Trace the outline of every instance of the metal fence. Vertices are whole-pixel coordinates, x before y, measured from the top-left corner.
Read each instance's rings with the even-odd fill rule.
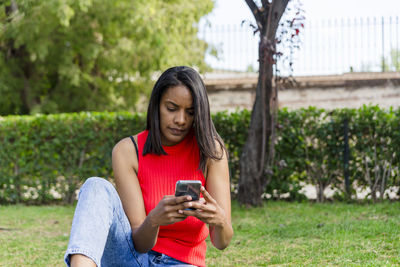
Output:
[[[301,32],[300,43],[300,48],[294,51],[292,60],[294,69],[291,73],[287,63],[282,60],[277,62],[282,75],[292,74],[297,76],[304,75],[315,75],[338,74],[349,72],[367,72],[400,71],[400,30],[399,17],[363,18],[348,18],[328,20],[304,21],[304,28]],[[206,62],[216,70],[241,71],[256,71],[258,67],[258,35],[253,35],[253,29],[247,25],[210,25],[202,28],[199,33],[200,37],[218,50],[218,58],[210,55],[206,55]],[[283,42],[277,49],[288,54],[288,49]]]

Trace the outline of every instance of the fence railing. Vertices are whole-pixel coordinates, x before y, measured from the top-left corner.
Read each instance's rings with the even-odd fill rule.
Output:
[[[400,29],[399,16],[394,17],[387,17],[345,18],[341,19],[305,21],[301,34],[300,49],[294,50],[292,61],[294,67],[292,75],[314,75],[337,74],[349,72],[367,72],[400,71]],[[239,25],[211,25],[200,28],[199,36],[219,51],[217,58],[210,55],[206,56],[206,62],[213,68],[219,70],[244,71],[258,70],[258,46],[259,36],[253,34],[253,29],[246,24]],[[290,72],[286,62],[282,60],[277,62],[282,74],[286,74]],[[288,49],[283,42],[277,49],[284,53],[288,53]]]

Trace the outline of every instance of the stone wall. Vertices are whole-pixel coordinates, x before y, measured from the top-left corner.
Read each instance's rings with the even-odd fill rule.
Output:
[[[366,104],[376,104],[382,107],[396,107],[400,106],[400,72],[387,72],[385,73],[352,73],[340,75],[323,76],[296,77],[293,81],[280,84],[278,93],[279,107],[287,107],[290,109],[295,109],[303,107],[314,106],[327,109],[340,108],[356,108]],[[247,74],[223,73],[205,75],[204,79],[208,92],[212,112],[227,110],[231,111],[244,108],[251,109],[255,98],[255,90],[257,83],[257,74]]]

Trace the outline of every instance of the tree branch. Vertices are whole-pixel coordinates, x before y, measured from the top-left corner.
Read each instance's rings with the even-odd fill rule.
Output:
[[[372,182],[370,178],[370,174],[368,164],[367,157],[368,156],[364,155],[365,171],[366,171],[365,176],[368,183],[372,191]]]
[[[5,6],[5,11],[7,16],[9,16],[18,10],[18,6],[16,2],[14,1],[16,0],[12,0],[8,6]],[[1,2],[3,2],[2,0]]]
[[[270,7],[271,4],[267,1],[269,0],[262,0],[261,3],[262,1],[262,6],[266,9]]]
[[[251,11],[255,18],[256,22],[259,28],[261,26],[260,23],[262,19],[261,20],[260,12],[258,6],[253,2],[255,1],[249,0],[245,0]]]
[[[270,5],[267,24],[268,25],[266,35],[269,41],[270,40],[274,40],[277,29],[279,25],[279,22],[285,10],[289,0],[274,0]]]
[[[379,161],[377,157],[376,145],[376,141],[374,138],[374,162],[373,162],[375,177],[375,182],[373,186],[373,188],[374,192],[375,192],[381,179],[381,177],[380,166]]]

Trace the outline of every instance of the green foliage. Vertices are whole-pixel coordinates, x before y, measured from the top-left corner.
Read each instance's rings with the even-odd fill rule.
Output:
[[[275,163],[273,167],[273,177],[271,181],[267,186],[266,192],[270,194],[274,198],[280,198],[280,195],[289,192],[291,198],[300,200],[302,197],[298,192],[300,188],[300,183],[305,179],[304,166],[304,135],[302,134],[304,119],[304,117],[298,115],[301,111],[294,112],[284,109],[279,109],[277,131],[277,138],[275,144]]]
[[[382,71],[392,71],[396,72],[400,71],[400,49],[391,49],[390,51],[390,55],[387,57],[382,58]]]
[[[396,71],[400,71],[400,50],[398,49],[392,49],[390,53],[391,57],[391,69],[389,70]]]
[[[387,186],[393,186],[398,185],[395,181],[399,174],[398,148],[400,124],[400,117],[393,110],[385,111],[376,106],[372,107],[368,107],[364,106],[358,110],[354,118],[355,119],[353,136],[354,142],[354,150],[355,170],[360,178],[356,182],[371,189],[371,196],[375,201],[377,197],[382,198]]]
[[[359,109],[339,109],[328,112],[322,109],[311,108],[292,111],[281,109],[278,116],[278,128],[275,148],[276,160],[271,181],[264,191],[274,198],[279,198],[283,195],[293,200],[302,200],[306,197],[299,191],[304,184],[313,184],[319,193],[329,186],[336,190],[338,199],[344,199],[344,164],[343,160],[344,140],[343,122],[348,119],[349,135],[350,159],[347,163],[351,183],[358,188],[368,188],[374,192],[384,192],[389,188],[394,189],[400,185],[400,155],[396,150],[400,145],[400,109],[383,110],[376,106],[365,106]],[[93,176],[100,176],[112,180],[111,157],[112,147],[121,139],[145,129],[145,114],[83,112],[68,114],[0,117],[0,202],[11,203],[21,202],[44,203],[58,201],[70,203],[74,200],[76,191],[86,178]],[[247,131],[250,119],[250,111],[244,110],[230,113],[224,112],[213,114],[213,120],[217,130],[225,142],[229,152],[229,165],[232,193],[236,193],[239,176],[239,161],[242,149],[247,137]],[[379,199],[384,193],[370,194],[373,199]],[[319,202],[324,200],[323,195],[319,195]],[[356,197],[353,189],[351,197]]]
[[[302,110],[303,125],[301,130],[303,139],[302,147],[304,152],[305,165],[304,168],[312,184],[316,185],[317,199],[321,203],[324,199],[324,189],[333,183],[337,183],[338,179],[341,174],[342,156],[341,154],[343,145],[343,143],[339,141],[339,138],[344,135],[340,132],[343,124],[342,120],[334,120],[332,115],[323,110],[318,110],[310,107],[308,110]]]
[[[78,113],[74,114],[43,115],[29,116],[11,116],[0,122],[0,201],[13,203],[21,201],[32,201],[38,203],[44,203],[56,200],[71,202],[75,199],[75,192],[86,178],[92,176],[100,176],[108,178],[112,175],[111,166],[111,151],[116,142],[125,137],[138,132],[145,128],[145,117],[141,114],[132,115],[129,113]]]
[[[242,149],[246,141],[248,128],[250,121],[251,112],[247,110],[241,110],[243,111],[232,112],[234,113],[223,112],[219,112],[213,115],[213,121],[218,132],[224,141],[229,153],[229,167],[231,182],[235,189],[239,179],[239,161]]]
[[[200,1],[185,1],[181,0],[161,1],[96,0],[30,1],[0,1],[0,96],[0,115],[69,112],[88,110],[102,111],[106,110],[110,111],[133,108],[140,93],[146,94],[150,88],[150,80],[155,73],[174,65],[186,65],[195,66],[201,69],[206,68],[203,58],[208,45],[197,38],[198,24],[201,17],[212,10],[213,4],[212,0]],[[5,10],[12,3],[16,3],[18,8],[13,12]]]

